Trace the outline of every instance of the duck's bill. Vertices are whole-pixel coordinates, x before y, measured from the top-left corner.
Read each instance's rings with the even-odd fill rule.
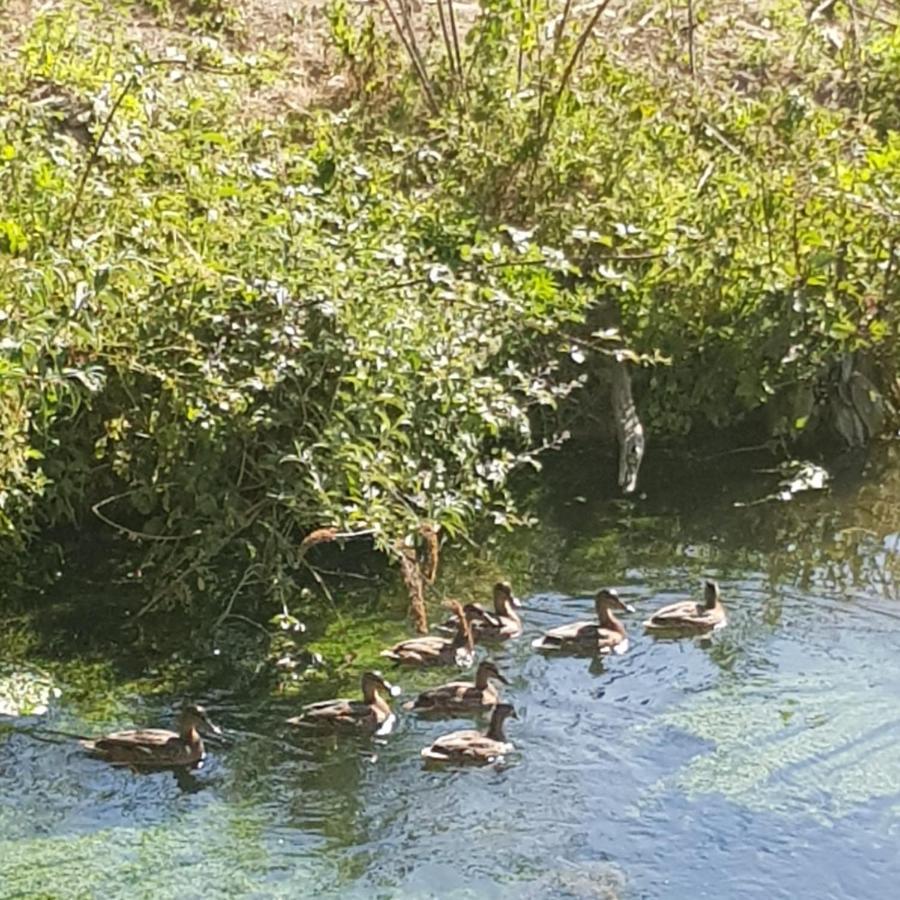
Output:
[[[522,603],[521,599],[515,596],[511,596],[510,599],[512,605],[517,608],[522,608]]]
[[[222,728],[218,726],[213,723],[207,718],[204,723],[205,728],[212,734],[219,736],[223,734]]]
[[[388,690],[391,697],[397,697],[401,694],[402,690],[399,685],[388,685]]]
[[[636,612],[636,611],[635,607],[631,604],[623,602],[623,606],[624,608],[627,612],[632,613]]]

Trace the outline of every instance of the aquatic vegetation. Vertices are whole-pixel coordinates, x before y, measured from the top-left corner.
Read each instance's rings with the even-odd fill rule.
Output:
[[[661,721],[712,743],[710,752],[702,752],[668,782],[692,796],[718,792],[742,806],[761,811],[774,811],[793,816],[810,816],[825,821],[852,813],[856,808],[876,798],[900,798],[900,762],[895,751],[899,720],[896,713],[896,693],[892,685],[878,686],[856,682],[839,668],[823,660],[823,664],[805,674],[779,680],[780,699],[774,702],[770,685],[745,683],[712,696],[700,697],[661,717]]]
[[[60,697],[62,691],[51,675],[32,666],[22,665],[13,665],[0,661],[0,716],[20,716],[43,715],[52,701]]]

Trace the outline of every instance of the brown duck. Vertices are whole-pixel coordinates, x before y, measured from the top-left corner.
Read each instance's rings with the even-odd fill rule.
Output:
[[[80,744],[93,755],[114,764],[157,768],[194,766],[205,758],[205,749],[199,733],[202,729],[217,735],[222,731],[210,721],[204,708],[198,705],[188,705],[183,708],[179,716],[177,732],[161,729],[147,729],[116,732],[94,739],[80,739]]]
[[[400,642],[389,649],[381,651],[381,655],[390,659],[399,665],[410,666],[448,666],[455,665],[461,668],[468,668],[474,662],[474,644],[471,630],[462,606],[456,601],[448,601],[447,605],[455,612],[457,623],[456,631],[452,639],[432,635],[428,635]]]
[[[425,691],[414,700],[404,705],[404,709],[427,713],[452,714],[475,711],[494,706],[500,702],[499,692],[489,681],[493,678],[504,684],[509,683],[493,662],[485,660],[480,663],[477,669],[474,682],[462,681],[450,682]]]
[[[489,726],[485,733],[475,730],[460,730],[438,737],[432,744],[421,751],[421,755],[427,762],[436,763],[475,764],[485,764],[502,760],[505,755],[514,749],[514,745],[505,738],[504,723],[508,717],[517,718],[514,708],[509,703],[500,703],[494,707]]]
[[[521,607],[521,601],[514,595],[508,582],[497,582],[493,588],[493,598],[494,608],[493,613],[476,602],[464,605],[464,611],[472,629],[474,640],[504,640],[520,636],[523,628],[521,619],[516,610]],[[455,619],[450,619],[441,626],[442,630],[451,631],[455,626]]]
[[[704,582],[704,601],[682,601],[662,607],[643,623],[645,630],[650,634],[704,633],[722,628],[728,623],[719,587],[716,581],[710,579]]]
[[[396,697],[400,692],[399,686],[391,685],[377,670],[363,673],[361,680],[362,700],[336,699],[321,701],[304,706],[302,714],[287,720],[289,724],[318,732],[368,733],[385,734],[390,732],[396,722],[396,717],[386,697]]]
[[[623,602],[614,589],[602,589],[595,595],[595,606],[598,622],[580,621],[561,626],[550,630],[531,644],[534,648],[546,651],[589,651],[604,654],[612,653],[621,654],[628,650],[628,638],[624,627],[615,615],[613,610],[633,612],[633,607]]]

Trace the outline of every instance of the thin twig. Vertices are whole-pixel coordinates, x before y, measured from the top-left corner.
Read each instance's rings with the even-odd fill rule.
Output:
[[[551,133],[562,97],[566,90],[576,65],[583,52],[588,40],[602,15],[609,5],[610,0],[602,0],[580,36],[563,73],[557,90],[550,107],[546,124],[543,129],[543,133],[539,137],[538,143],[535,153],[535,161],[538,161]]]
[[[687,7],[688,21],[687,25],[688,39],[688,44],[689,66],[691,77],[694,78],[696,74],[695,69],[694,44],[694,28],[693,5],[692,0],[687,0]]]
[[[405,33],[403,27],[394,10],[389,0],[382,0],[397,33],[412,63],[427,102],[433,114],[438,115],[439,109],[429,79]]]
[[[223,611],[214,624],[213,629],[218,628],[231,614],[232,609],[237,597],[249,580],[252,573],[258,568],[258,564],[251,564],[245,570],[238,584],[232,593]]]
[[[424,58],[419,48],[417,36],[411,18],[409,8],[409,0],[398,0],[404,24],[406,28],[409,44],[415,57],[418,67],[422,74],[430,89],[432,89],[431,83],[427,73],[427,67],[425,63]]]
[[[161,542],[176,542],[190,539],[200,533],[198,530],[189,535],[157,535],[135,530],[116,522],[99,511],[101,508],[111,503],[137,493],[140,489],[136,488],[125,492],[108,497],[94,504],[91,508],[93,513],[102,521],[112,527],[132,540],[145,540]]]
[[[112,106],[109,112],[83,171],[77,186],[73,202],[69,212],[64,234],[64,244],[68,245],[75,216],[78,210],[90,172],[98,159],[100,150],[115,115],[125,98],[137,82],[137,73],[132,73],[125,86]]]
[[[343,625],[344,619],[336,605],[333,596],[324,580],[319,573],[318,570],[304,559],[302,563],[312,576],[322,591],[337,618],[339,624]]]
[[[261,624],[253,620],[246,616],[239,614],[231,613],[225,618],[241,621],[254,627],[263,632],[267,636],[269,636],[269,631]],[[221,620],[217,625],[219,625],[225,620]]]
[[[203,564],[212,560],[238,535],[252,525],[258,517],[264,506],[268,503],[268,499],[259,500],[249,508],[242,523],[222,538],[213,549],[204,554],[187,567],[171,582],[166,586],[169,590],[182,583]],[[164,589],[154,594],[141,608],[134,618],[141,618],[151,611],[165,596],[167,591]]]
[[[519,38],[517,49],[516,76],[516,94],[520,93],[524,66],[524,54],[525,20],[523,16],[522,23],[522,27]]]
[[[565,0],[565,5],[561,16],[559,20],[554,42],[553,51],[555,55],[558,52],[565,33],[572,4],[572,0]]]
[[[446,18],[443,7],[443,0],[438,0],[437,4],[440,26],[444,43],[446,54],[451,74],[456,74],[456,66],[454,54],[447,25]]]
[[[454,0],[447,0],[450,26],[451,34],[455,51],[457,69],[462,77],[463,73],[460,48],[454,8]]]

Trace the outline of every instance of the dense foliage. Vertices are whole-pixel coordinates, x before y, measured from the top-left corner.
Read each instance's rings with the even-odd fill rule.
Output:
[[[403,31],[415,67],[390,44],[397,33],[373,11],[332,3],[329,16],[350,87],[342,111],[289,116],[243,108],[259,85],[280,78],[278,58],[236,53],[205,33],[182,38],[176,47],[143,47],[118,25],[128,5],[110,13],[75,4],[40,14],[0,80],[0,543],[15,556],[47,525],[102,523],[139,543],[153,604],[232,587],[290,602],[307,562],[310,532],[366,537],[387,553],[414,542],[424,522],[461,537],[478,521],[516,522],[507,480],[597,399],[583,386],[586,352],[649,363],[640,381],[642,413],[656,437],[733,424],[796,385],[812,398],[838,363],[864,355],[883,391],[897,378],[900,145],[896,120],[900,32],[877,20],[853,41],[838,40],[852,25],[837,12],[825,23],[805,23],[791,3],[772,3],[771,42],[738,39],[718,77],[691,76],[678,42],[635,49],[602,3],[591,21],[536,2],[486,0],[464,39],[428,42],[420,29]],[[809,425],[814,405],[790,402],[771,428],[788,435]],[[783,62],[786,40],[793,49],[791,77],[761,77]],[[193,26],[221,25],[227,4],[216,3]],[[580,40],[588,28],[610,33],[599,45]]]

